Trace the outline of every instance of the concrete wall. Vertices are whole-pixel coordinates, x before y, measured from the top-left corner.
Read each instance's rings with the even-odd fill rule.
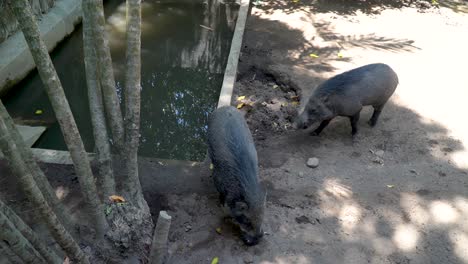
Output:
[[[15,33],[18,29],[18,24],[16,20],[11,13],[6,4],[6,0],[0,0],[0,43],[7,39],[11,35]],[[49,9],[53,7],[57,0],[29,0],[34,13],[39,20],[41,17],[49,11]]]
[[[73,32],[74,28],[81,20],[81,0],[29,0],[36,5],[35,10],[40,13],[43,9],[41,4],[55,2],[52,8],[45,14],[40,16],[39,27],[44,41],[50,51],[62,40],[68,35]],[[28,48],[22,32],[17,31],[11,36],[0,44],[0,96],[9,88],[24,78],[31,71],[36,67]],[[1,5],[5,5],[5,0],[0,0]],[[5,8],[1,8],[1,12],[5,13]],[[13,30],[13,24],[8,27]],[[2,20],[8,19],[3,16]],[[1,18],[4,14],[0,14]],[[9,16],[12,15],[7,12]]]

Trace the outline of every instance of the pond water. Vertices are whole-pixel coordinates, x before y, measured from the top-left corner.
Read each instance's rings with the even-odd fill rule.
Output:
[[[145,0],[142,5],[142,69],[141,136],[139,152],[141,156],[186,160],[203,160],[206,153],[205,139],[208,114],[216,108],[236,20],[238,8],[238,4],[226,4],[216,0],[200,1],[165,2]],[[77,123],[87,151],[93,151],[94,143],[87,98],[82,46],[82,29],[80,25],[75,32],[57,47],[51,55]],[[38,74],[34,71],[6,95],[4,102],[11,115],[18,123],[47,126],[47,130],[33,147],[60,150],[66,150],[61,132]],[[117,86],[120,98],[124,83],[125,61],[125,3],[121,0],[108,0],[105,5],[111,50]],[[42,115],[35,115],[36,110],[42,110]]]

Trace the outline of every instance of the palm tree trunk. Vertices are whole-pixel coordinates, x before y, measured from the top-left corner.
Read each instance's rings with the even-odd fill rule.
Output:
[[[35,62],[39,73],[60,126],[66,143],[71,155],[79,181],[82,193],[88,209],[93,217],[95,222],[96,233],[99,238],[103,237],[107,224],[104,215],[104,211],[97,195],[97,191],[89,160],[73,116],[61,84],[57,74],[50,58],[46,47],[40,36],[39,28],[27,0],[9,0],[10,6],[18,21]]]
[[[28,241],[15,227],[9,219],[0,211],[0,239],[7,244],[12,251],[25,263],[40,263],[47,264],[47,263]]]
[[[69,228],[74,229],[76,225],[74,220],[71,216],[67,208],[64,207],[57,197],[47,178],[36,162],[35,158],[29,148],[24,142],[21,136],[4,106],[0,100],[0,117],[7,121],[6,122],[8,130],[16,143],[17,143],[18,150],[23,159],[28,166],[30,171],[33,172],[34,179],[44,196],[47,201],[52,207],[63,224],[64,223]]]
[[[126,69],[125,101],[126,105],[125,118],[125,164],[128,180],[124,181],[124,190],[139,207],[141,209],[149,211],[147,204],[143,196],[138,171],[138,153],[140,130],[140,108],[141,102],[140,98],[141,86],[141,0],[127,0],[127,26],[126,30],[127,34]]]
[[[29,242],[37,251],[48,263],[55,264],[60,264],[64,262],[59,257],[37,237],[36,233],[17,215],[14,212],[14,211],[0,200],[0,213],[2,213],[12,222],[15,227]]]
[[[86,1],[82,2],[83,18],[83,43],[85,66],[91,117],[95,142],[98,164],[100,185],[102,189],[103,199],[115,194],[115,182],[113,173],[111,153],[104,112],[101,87],[99,82],[96,52],[95,52],[93,36],[93,27],[89,3]]]
[[[7,126],[4,119],[0,118],[0,147],[2,150],[14,173],[18,176],[18,180],[22,187],[28,200],[38,209],[47,224],[49,229],[54,237],[63,249],[69,256],[72,260],[76,260],[80,263],[89,263],[86,257],[78,245],[60,222],[54,212],[52,211],[40,190],[37,186],[31,173],[19,154],[17,147],[9,133]]]
[[[94,34],[95,48],[98,59],[100,78],[102,89],[103,100],[106,112],[110,125],[113,139],[113,143],[118,153],[121,154],[123,149],[124,135],[122,112],[120,106],[120,101],[118,97],[116,87],[111,56],[109,47],[107,34],[105,28],[105,20],[103,4],[102,0],[83,0],[83,5],[88,6],[87,11],[89,12],[88,16],[94,29]]]
[[[71,259],[81,263],[89,264],[89,262],[86,257],[72,237],[59,221],[55,213],[51,209],[40,190],[37,186],[31,173],[18,151],[15,143],[8,130],[8,126],[4,123],[7,121],[0,117],[0,148],[10,165],[14,173],[18,176],[18,180],[23,189],[27,198],[39,211],[47,224],[49,229],[56,240]],[[24,0],[14,0],[17,1],[26,1]]]

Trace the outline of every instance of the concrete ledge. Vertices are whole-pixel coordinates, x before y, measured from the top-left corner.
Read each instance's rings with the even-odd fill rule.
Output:
[[[230,105],[235,81],[236,81],[237,68],[241,49],[242,45],[243,38],[247,17],[249,12],[250,0],[241,0],[236,23],[235,31],[232,39],[230,52],[227,63],[222,86],[218,103],[218,108],[222,106]]]
[[[69,165],[73,165],[72,158],[71,160],[70,153],[67,151],[62,151],[45,149],[31,148],[33,154],[38,162],[45,163],[56,164]],[[93,153],[88,153],[88,155],[90,162],[94,162],[95,154]]]
[[[177,160],[169,160],[143,157],[139,157],[138,161],[139,165],[139,173],[145,195],[145,197],[158,197],[162,194],[206,193],[215,194],[216,191],[210,177],[211,171],[207,162],[197,162]],[[68,151],[61,151],[42,149],[32,149],[34,155],[37,161],[41,163],[56,164],[62,166],[72,166],[73,164]],[[114,164],[114,171],[122,171],[122,164]],[[95,161],[95,153],[88,153],[89,158],[92,163]]]
[[[21,31],[19,31],[0,44],[0,95],[4,93],[15,84],[22,80],[31,71],[36,67],[23,35]],[[72,33],[75,27],[81,20],[81,0],[59,0],[56,4],[39,22],[39,26],[41,33],[49,52],[61,41],[67,36]]]

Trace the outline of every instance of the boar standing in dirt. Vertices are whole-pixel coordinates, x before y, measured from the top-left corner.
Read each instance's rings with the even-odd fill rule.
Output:
[[[211,114],[208,125],[208,152],[213,165],[213,175],[214,183],[220,195],[221,203],[229,213],[234,223],[240,227],[242,239],[246,245],[254,245],[258,243],[263,234],[261,226],[263,221],[266,199],[266,194],[259,183],[258,174],[258,165],[257,154],[252,136],[246,122],[240,112],[232,106],[225,106],[217,109]]]
[[[357,125],[362,107],[372,105],[374,109],[373,114],[368,123],[371,127],[375,126],[385,104],[394,92],[398,84],[398,79],[397,75],[387,64],[377,63],[363,66],[337,75],[329,79],[318,86],[311,96],[304,110],[297,118],[294,125],[296,129],[305,129],[315,123],[321,122],[319,126],[310,134],[318,136],[334,117],[339,116],[344,116],[349,117],[352,129],[352,135],[357,134]]]

